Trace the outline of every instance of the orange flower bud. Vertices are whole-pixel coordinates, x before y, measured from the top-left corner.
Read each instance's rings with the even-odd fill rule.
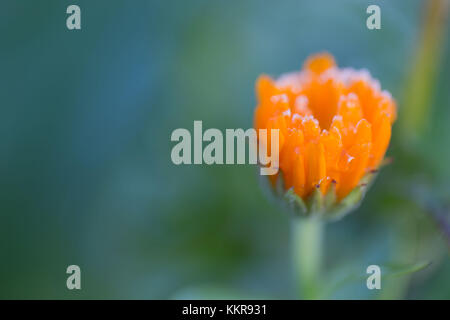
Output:
[[[276,80],[264,75],[259,78],[256,85],[258,104],[255,111],[254,125],[256,129],[280,129],[280,172],[275,176],[269,177],[273,188],[304,214],[308,215],[316,213],[335,218],[343,215],[359,204],[364,194],[367,184],[382,161],[389,144],[391,133],[391,127],[396,118],[396,105],[389,92],[381,91],[378,81],[372,78],[367,71],[347,68],[341,69],[337,67],[333,56],[327,53],[321,53],[308,57],[301,71],[284,75]]]

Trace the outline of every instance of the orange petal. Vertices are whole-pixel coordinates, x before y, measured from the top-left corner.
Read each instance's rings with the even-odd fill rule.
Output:
[[[325,129],[328,129],[333,118],[336,114],[340,98],[343,93],[343,83],[331,77],[325,80],[316,78],[312,78],[310,82],[306,84],[304,88],[304,94],[307,95],[309,100],[308,107],[312,112],[314,116],[319,122],[321,127]]]
[[[313,115],[311,110],[309,109],[308,105],[309,103],[308,98],[307,96],[302,94],[296,97],[294,105],[292,111],[295,114],[297,114],[304,117],[305,116],[311,116]]]
[[[320,128],[319,123],[316,119],[311,116],[309,116],[301,118],[301,122],[299,124],[303,132],[305,141],[314,141],[318,139],[320,135]]]
[[[376,169],[379,165],[384,156],[389,144],[390,139],[391,135],[391,127],[389,118],[386,114],[382,114],[376,121],[376,122],[373,126],[373,135],[371,155],[369,163],[369,168]]]
[[[355,126],[363,117],[362,109],[357,95],[351,93],[346,96],[342,96],[339,102],[338,109],[338,115],[341,115],[345,126],[351,125]]]
[[[395,101],[392,98],[389,93],[383,93],[380,99],[378,109],[377,107],[378,116],[382,114],[386,114],[391,124],[395,121],[397,116],[396,107]],[[374,117],[374,121],[376,121],[376,117]]]
[[[279,91],[276,87],[275,83],[269,76],[265,75],[261,75],[257,80],[256,85],[256,94],[259,102],[269,101],[270,97],[279,93]]]
[[[347,164],[346,170],[341,173],[340,180],[337,186],[337,194],[339,199],[341,199],[347,195],[359,182],[366,172],[366,168],[368,163],[371,146],[372,135],[371,132],[371,124],[366,120],[364,119],[358,122],[356,130],[355,144],[348,150],[346,150],[343,156]]]
[[[294,190],[297,195],[301,197],[305,196],[306,192],[305,170],[304,163],[304,159],[303,155],[299,154],[295,160],[292,174],[293,176],[293,180]]]
[[[296,160],[300,154],[300,152],[303,147],[303,134],[301,130],[293,129],[289,129],[282,149],[280,153],[280,167],[284,174],[285,188],[288,189],[294,185],[294,181],[293,172]]]
[[[311,56],[307,58],[303,66],[303,69],[311,71],[314,73],[319,74],[331,68],[336,66],[336,64],[334,58],[331,54],[324,52],[323,53],[319,53]]]
[[[321,134],[320,140],[324,146],[326,166],[327,177],[323,184],[324,193],[326,193],[331,182],[333,181],[337,182],[339,180],[338,165],[339,158],[342,152],[342,146],[343,148],[340,132],[336,127],[332,127],[330,132],[324,130]]]
[[[269,119],[267,123],[267,153],[270,157],[271,155],[271,148],[272,136],[271,131],[272,129],[279,130],[278,151],[282,150],[287,134],[287,125],[285,117],[281,115],[282,116],[277,116]]]
[[[367,80],[362,77],[358,76],[358,78],[353,80],[349,86],[347,90],[348,93],[353,93],[357,95],[359,100],[362,107],[362,111],[364,118],[370,122],[372,122],[373,115],[374,111],[376,97],[378,94],[378,90],[375,90]]]
[[[318,143],[312,142],[307,145],[306,150],[305,159],[306,189],[306,193],[309,194],[315,187],[319,186],[326,177],[326,164],[323,143]]]

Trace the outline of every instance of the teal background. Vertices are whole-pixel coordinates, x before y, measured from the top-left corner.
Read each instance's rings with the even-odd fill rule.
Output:
[[[324,50],[331,52],[343,67],[367,68],[398,101],[400,118],[408,113],[408,105],[402,105],[404,85],[420,32],[424,1],[322,1],[169,1],[3,0],[0,17],[0,299],[96,299],[240,298],[296,298],[290,254],[289,216],[268,199],[259,185],[256,168],[250,165],[176,166],[170,160],[172,130],[180,127],[193,131],[193,120],[203,120],[203,128],[251,128],[255,104],[254,83],[260,73],[275,75],[299,69],[307,55]],[[399,136],[397,124],[388,154],[395,162],[383,169],[359,210],[340,221],[326,226],[324,282],[332,283],[353,274],[364,274],[368,264],[381,264],[383,272],[392,264],[408,265],[428,260],[432,264],[417,273],[383,279],[380,292],[366,289],[365,279],[347,282],[328,297],[342,299],[403,298],[450,299],[450,267],[448,234],[450,193],[450,89],[450,68],[449,27],[447,23],[432,99],[427,106],[428,127],[417,144],[409,148]],[[74,263],[82,267],[82,291],[69,291],[66,287],[66,267]],[[81,6],[82,30],[70,31],[66,29],[66,7],[72,3]],[[377,3],[382,9],[382,30],[366,29],[367,5]]]

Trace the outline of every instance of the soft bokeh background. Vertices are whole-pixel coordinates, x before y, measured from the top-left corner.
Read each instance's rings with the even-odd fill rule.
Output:
[[[255,167],[249,165],[175,166],[170,160],[172,130],[182,127],[192,131],[194,120],[203,120],[203,128],[248,128],[252,126],[255,79],[264,72],[275,76],[299,68],[310,53],[326,50],[334,54],[340,66],[366,67],[399,102],[399,118],[388,154],[395,160],[381,172],[360,209],[338,222],[327,225],[324,282],[330,284],[356,273],[364,274],[367,265],[413,265],[422,261],[432,262],[427,268],[413,274],[383,278],[381,292],[368,291],[364,280],[348,281],[328,298],[450,298],[450,262],[448,249],[450,181],[450,56],[448,23],[440,42],[437,68],[423,117],[427,125],[413,142],[407,138],[416,128],[400,123],[408,112],[406,82],[411,76],[420,39],[425,1],[357,1],[258,1],[171,1],[3,0],[0,12],[0,131],[0,298],[235,298],[296,298],[290,256],[289,217],[268,199],[260,188]],[[72,263],[82,267],[82,291],[69,291],[66,287],[66,267]],[[382,30],[366,29],[366,6],[376,3],[382,8]],[[78,4],[82,12],[82,31],[66,30],[67,5]]]

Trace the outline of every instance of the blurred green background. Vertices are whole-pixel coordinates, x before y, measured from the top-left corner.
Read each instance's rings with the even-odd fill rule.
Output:
[[[324,49],[334,54],[340,66],[368,69],[398,101],[399,115],[388,154],[394,161],[381,172],[360,208],[343,220],[327,225],[325,240],[325,283],[333,283],[355,273],[364,273],[368,265],[409,265],[424,261],[432,264],[415,274],[382,278],[382,290],[367,290],[365,280],[348,281],[326,297],[342,299],[403,298],[450,299],[449,221],[450,180],[450,69],[449,26],[444,24],[429,99],[422,105],[427,126],[417,134],[413,125],[401,125],[402,117],[408,118],[408,105],[401,103],[415,94],[407,89],[423,27],[425,1],[316,0],[312,1],[171,1],[3,0],[0,15],[0,125],[1,134],[0,185],[0,298],[65,298],[137,298],[142,299],[193,298],[296,298],[292,276],[289,216],[269,200],[260,187],[255,167],[249,165],[177,166],[171,163],[171,132],[178,127],[193,130],[193,120],[203,120],[203,128],[251,128],[255,104],[254,83],[260,73],[275,75],[299,69],[307,55]],[[66,7],[72,3],[81,6],[82,30],[69,32],[66,27]],[[72,264],[81,266],[82,289],[70,291],[66,288],[66,267]],[[381,30],[366,29],[366,7],[377,3],[381,9]],[[420,137],[411,142],[407,137],[414,134]]]

